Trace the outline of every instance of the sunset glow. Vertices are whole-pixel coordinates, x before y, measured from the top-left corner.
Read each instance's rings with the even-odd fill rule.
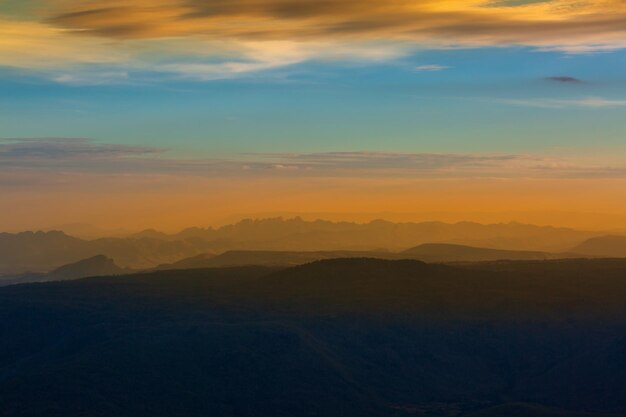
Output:
[[[0,0],[0,187],[0,226],[5,230],[51,227],[68,223],[90,223],[107,229],[176,228],[224,223],[244,216],[325,214],[363,222],[381,215],[404,220],[474,220],[482,222],[518,221],[586,228],[626,228],[624,183],[626,179],[625,142],[626,85],[623,78],[626,7],[622,1],[533,1],[477,0],[434,1],[190,0],[86,1]]]

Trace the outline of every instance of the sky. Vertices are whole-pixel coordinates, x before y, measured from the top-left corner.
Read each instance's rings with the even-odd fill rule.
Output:
[[[499,222],[518,221],[583,228],[626,229],[626,3],[620,0],[519,1],[493,0],[91,0],[0,0],[0,230],[13,231],[85,222],[107,229],[138,230],[149,227],[165,230],[224,223],[238,217],[289,213],[350,219],[384,216],[393,219]]]

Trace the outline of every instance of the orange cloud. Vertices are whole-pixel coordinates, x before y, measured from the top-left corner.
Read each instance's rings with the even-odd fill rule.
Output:
[[[626,47],[626,3],[615,0],[555,0],[511,6],[504,0],[215,0],[136,0],[132,2],[117,0],[39,0],[39,6],[27,21],[23,15],[12,16],[7,10],[0,9],[0,65],[48,72],[52,79],[67,83],[96,83],[127,80],[129,71],[152,71],[175,76],[199,79],[218,79],[295,64],[312,59],[387,60],[402,55],[415,48],[442,48],[523,45],[543,50],[559,50],[572,53],[611,50]]]
[[[190,0],[139,0],[132,2],[94,0],[80,3],[60,11],[49,20],[54,24],[68,29],[120,39],[155,38],[190,36],[204,36],[215,39],[264,40],[298,40],[303,41],[344,38],[361,41],[368,40],[398,40],[436,46],[521,44],[547,48],[561,48],[573,51],[596,48],[622,47],[626,45],[626,33],[623,26],[626,15],[626,4],[616,0],[592,0],[577,2],[566,0],[556,0],[509,7],[506,2],[489,0],[362,0],[216,0],[212,1]]]

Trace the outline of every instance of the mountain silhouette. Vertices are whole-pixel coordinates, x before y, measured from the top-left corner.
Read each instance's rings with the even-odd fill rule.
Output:
[[[89,240],[75,238],[58,231],[44,232],[27,232],[15,234],[0,233],[0,274],[15,274],[27,271],[46,272],[63,265],[101,254],[113,259],[121,267],[137,269],[147,269],[208,253],[220,253],[233,251],[326,252],[332,251],[353,252],[398,252],[426,243],[452,244],[515,251],[561,252],[599,234],[562,228],[544,227],[514,223],[485,225],[467,222],[452,224],[437,222],[413,223],[395,223],[379,220],[363,224],[344,222],[306,221],[299,218],[291,219],[274,219],[248,220],[218,228],[192,228],[170,235],[150,229],[128,237],[104,238]]]
[[[216,257],[216,255],[211,253],[204,253],[191,257],[182,259],[173,263],[165,264],[158,265],[154,270],[175,270],[179,269],[181,270],[190,269],[207,268],[212,266],[211,263],[212,259]]]
[[[395,257],[396,255],[388,252],[346,251],[289,251],[236,250],[225,252],[219,255],[204,254],[182,260],[172,264],[160,265],[157,270],[176,269],[183,269],[206,268],[242,266],[280,266],[284,267],[304,264],[320,260],[340,258],[361,258],[365,257],[386,259]]]
[[[246,266],[295,266],[322,260],[344,258],[369,258],[393,260],[410,259],[433,263],[472,262],[507,260],[538,260],[581,257],[580,255],[568,254],[556,254],[543,252],[523,251],[514,251],[472,247],[463,245],[445,244],[424,244],[398,253],[386,251],[282,251],[240,250],[228,251],[218,255],[208,254],[199,255],[170,264],[159,265],[155,270],[208,268],[215,267]]]
[[[118,275],[131,273],[132,271],[128,269],[122,268],[116,265],[113,260],[102,255],[98,255],[93,257],[81,260],[77,262],[61,266],[47,273],[26,273],[10,276],[0,276],[0,286],[28,283],[71,280],[89,277]]]
[[[492,224],[486,225],[470,222],[462,222],[451,224],[440,222],[396,223],[383,220],[375,220],[368,223],[336,222],[322,220],[306,221],[300,218],[284,219],[279,217],[267,219],[248,219],[218,228],[190,228],[170,237],[176,239],[193,237],[211,241],[218,239],[231,242],[238,242],[238,246],[226,249],[285,250],[304,251],[345,250],[367,251],[382,248],[398,251],[424,243],[450,243],[502,249],[548,251],[555,252],[564,251],[590,237],[598,236],[598,233],[573,230],[573,229],[512,223]]]
[[[127,273],[130,272],[116,265],[114,260],[103,255],[98,255],[93,257],[70,264],[59,267],[48,273],[47,276],[51,280],[66,280],[97,276],[116,275]]]
[[[547,259],[554,258],[556,255],[535,251],[518,251],[495,249],[473,247],[464,245],[446,244],[434,244],[430,243],[417,246],[401,252],[401,255],[429,262],[453,262],[457,261],[468,262],[484,261],[505,260],[518,260]]]
[[[573,248],[570,252],[599,257],[626,257],[626,236],[607,235],[588,239],[579,245]]]
[[[25,232],[16,234],[0,233],[0,272],[6,275],[19,273],[27,271],[42,272],[48,272],[60,266],[98,255],[103,255],[113,259],[119,266],[140,269],[153,267],[161,263],[172,262],[207,251],[208,247],[204,241],[167,240],[151,238],[104,238],[92,240],[84,240],[69,236],[59,230],[49,232]]]

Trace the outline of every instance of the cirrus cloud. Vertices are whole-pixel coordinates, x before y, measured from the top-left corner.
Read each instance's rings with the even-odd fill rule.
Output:
[[[51,78],[66,83],[114,82],[127,79],[116,75],[147,71],[203,80],[224,78],[271,69],[314,59],[331,60],[389,60],[416,49],[523,45],[546,51],[560,50],[569,53],[609,51],[626,47],[626,4],[618,0],[507,2],[496,0],[146,0],[125,1],[119,0],[36,0],[32,9],[40,11],[28,19],[6,8],[0,10],[0,66],[52,72]],[[417,69],[434,71],[445,68],[433,65]]]
[[[242,178],[275,177],[372,178],[422,178],[426,179],[465,178],[602,178],[626,177],[626,167],[593,161],[583,161],[570,158],[519,154],[428,153],[422,152],[377,152],[369,151],[290,153],[250,153],[217,157],[189,158],[172,157],[165,149],[157,147],[102,143],[80,138],[20,138],[14,139],[0,139],[0,171],[6,182],[13,178],[23,182],[25,177],[43,182],[71,174],[108,175],[123,175],[126,182],[149,175],[164,177],[195,177],[216,178],[237,177]]]
[[[131,3],[119,0],[93,0],[62,7],[49,20],[53,25],[83,33],[121,39],[138,39],[189,36],[201,36],[216,39],[263,40],[311,40],[344,38],[354,40],[401,40],[434,46],[519,44],[548,48],[620,48],[626,46],[626,36],[623,24],[626,16],[626,4],[617,0],[590,0],[579,2],[560,0],[524,3],[513,5],[492,0],[214,0],[137,0]]]

